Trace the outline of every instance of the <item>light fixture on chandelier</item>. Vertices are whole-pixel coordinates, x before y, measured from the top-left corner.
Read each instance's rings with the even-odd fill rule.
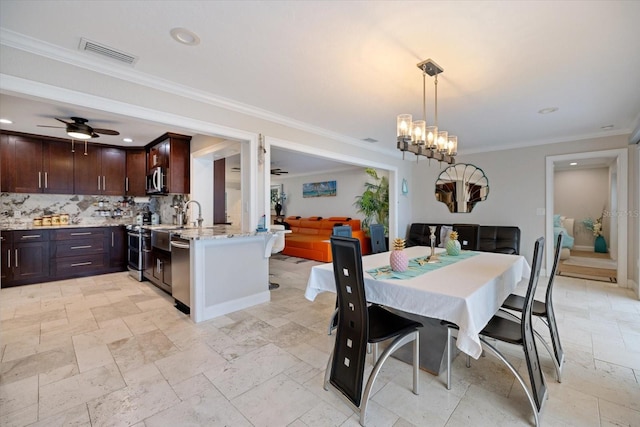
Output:
[[[403,152],[403,160],[404,158],[404,152],[411,152],[418,156],[422,156],[450,164],[455,163],[455,157],[457,154],[457,136],[449,136],[447,131],[438,129],[437,87],[438,75],[442,73],[443,69],[431,59],[426,60],[417,64],[417,67],[423,71],[423,119],[412,121],[412,114],[401,114],[397,116],[397,148]],[[435,95],[435,103],[434,126],[426,126],[426,75],[434,77]]]

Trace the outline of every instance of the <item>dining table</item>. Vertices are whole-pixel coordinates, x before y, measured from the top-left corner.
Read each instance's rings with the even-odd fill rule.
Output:
[[[447,254],[444,248],[436,248],[432,257],[430,247],[415,246],[404,249],[410,261],[406,272],[394,272],[390,266],[390,251],[363,256],[362,260],[365,294],[369,303],[382,305],[398,313],[422,322],[424,326],[420,331],[420,363],[422,368],[436,375],[442,371],[446,342],[446,327],[440,324],[442,320],[454,323],[459,327],[456,343],[457,348],[476,359],[482,354],[479,333],[500,308],[507,296],[513,292],[522,280],[528,279],[532,270],[524,256],[489,252],[462,251],[456,256]],[[332,262],[312,267],[304,297],[312,302],[320,292],[336,292]],[[407,348],[404,357],[400,351],[400,358],[410,360],[410,352]]]

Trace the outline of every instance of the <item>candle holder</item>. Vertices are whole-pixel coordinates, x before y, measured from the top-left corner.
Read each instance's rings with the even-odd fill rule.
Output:
[[[435,243],[436,239],[435,232],[437,227],[435,226],[429,226],[430,232],[431,232],[430,236],[431,250],[430,254],[427,258],[427,260],[431,262],[435,262],[438,260],[438,256],[435,252]]]

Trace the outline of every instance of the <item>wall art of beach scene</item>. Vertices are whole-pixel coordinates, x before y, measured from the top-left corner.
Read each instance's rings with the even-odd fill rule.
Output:
[[[303,198],[318,197],[325,197],[336,196],[337,190],[336,180],[332,180],[334,181],[330,181],[311,183],[307,183],[303,184]]]

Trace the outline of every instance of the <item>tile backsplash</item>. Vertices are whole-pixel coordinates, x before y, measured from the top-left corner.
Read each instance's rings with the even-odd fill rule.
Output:
[[[70,224],[90,225],[130,224],[134,222],[137,214],[147,210],[160,215],[160,222],[166,224],[172,224],[174,220],[175,210],[172,206],[185,200],[183,195],[172,194],[167,196],[135,197],[97,196],[79,195],[28,194],[22,193],[0,193],[0,225],[7,227],[32,226],[34,218],[55,214],[65,213],[70,215]]]

